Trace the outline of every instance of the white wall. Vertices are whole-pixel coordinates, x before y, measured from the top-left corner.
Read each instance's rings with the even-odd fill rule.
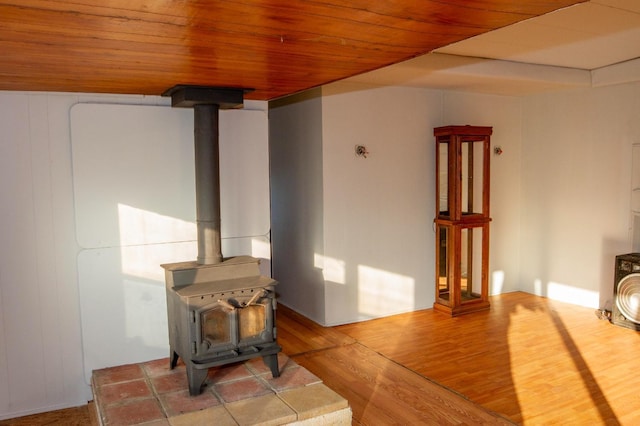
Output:
[[[79,98],[72,96],[29,95],[17,93],[0,93],[0,218],[0,310],[0,419],[29,412],[57,408],[86,402],[90,395],[82,375],[81,331],[75,263],[77,251],[75,240],[68,109]]]
[[[322,111],[323,116],[324,208],[324,256],[333,262],[325,270],[325,287],[326,324],[331,325],[356,321],[429,307],[433,304],[434,290],[431,284],[434,276],[434,235],[432,231],[435,186],[431,173],[434,163],[433,128],[442,122],[440,92],[404,88],[379,88],[364,90],[360,87],[337,84],[323,88]],[[366,158],[355,156],[355,145],[364,145],[369,153]]]
[[[324,251],[323,224],[323,196],[322,107],[320,89],[271,103],[269,114],[269,140],[271,181],[272,221],[273,275],[278,281],[277,293],[280,303],[290,307],[321,324],[325,323],[324,280],[316,261]]]
[[[274,277],[280,281],[281,301],[308,315],[310,303],[314,308],[313,319],[323,324],[332,325],[431,307],[434,301],[434,242],[433,221],[435,213],[434,148],[433,127],[452,124],[490,125],[494,127],[493,145],[501,145],[505,154],[492,158],[491,210],[494,221],[491,226],[491,285],[493,294],[517,289],[519,272],[520,168],[521,99],[512,97],[468,94],[395,87],[375,88],[337,83],[322,88],[321,108],[322,128],[321,141],[314,141],[322,147],[321,169],[308,167],[298,174],[304,179],[322,177],[322,185],[304,189],[322,192],[321,201],[289,210],[299,225],[294,232],[277,232],[274,223]],[[292,102],[285,110],[277,105],[270,110],[270,122],[273,170],[273,137],[276,132],[289,136],[278,139],[279,151],[309,149],[301,118],[293,112],[302,110],[304,103]],[[304,240],[307,247],[311,247],[310,237],[321,240],[313,255],[316,260],[312,266],[309,250],[305,251],[305,263],[292,266],[287,274],[276,273],[282,257],[295,258],[295,248]],[[293,197],[297,189],[291,185],[286,186],[272,175],[272,200],[280,193]],[[320,214],[323,225],[320,234],[307,232],[312,226],[307,211],[314,211],[313,220],[317,221]],[[355,156],[355,145],[364,145],[369,152],[367,159]],[[282,176],[292,172],[291,160],[280,163]],[[305,270],[316,274],[313,283],[301,278]],[[276,245],[279,238],[288,239],[288,245]],[[322,273],[323,282],[319,283],[318,271]],[[273,211],[274,222],[278,215]]]
[[[78,258],[78,267],[85,376],[88,383],[94,369],[168,357],[167,314],[163,264],[191,260],[197,257],[195,217],[196,213],[193,128],[193,110],[161,106],[79,103],[71,108],[71,144],[77,241],[81,248]],[[264,110],[220,110],[219,139],[222,254],[226,257],[245,254],[263,258],[261,265],[264,275],[270,275],[268,139],[267,115]],[[127,351],[112,350],[126,346]]]
[[[531,96],[523,100],[522,195],[521,290],[591,307],[611,308],[615,255],[630,252],[632,248],[630,232],[631,168],[632,164],[631,145],[640,142],[640,84],[635,83],[562,93]]]
[[[114,164],[113,178],[79,192],[83,183],[92,182],[77,168],[83,161],[74,163],[70,110],[79,103],[161,105],[168,110],[169,99],[156,97],[56,94],[0,92],[0,234],[2,243],[0,247],[0,419],[83,404],[92,398],[84,368],[99,368],[107,365],[89,365],[95,359],[86,357],[96,346],[82,334],[108,317],[115,324],[126,324],[126,309],[113,305],[112,300],[123,302],[122,298],[112,297],[121,289],[118,283],[134,280],[155,288],[163,288],[163,283],[148,277],[141,279],[134,272],[147,270],[154,257],[140,256],[130,270],[108,268],[119,264],[125,251],[129,260],[142,249],[149,249],[147,242],[129,241],[122,245],[120,232],[117,236],[100,234],[101,226],[107,229],[113,222],[105,222],[104,212],[87,208],[93,201],[99,206],[110,195],[135,194],[118,186],[115,174],[127,175],[132,169],[107,159],[130,154],[115,142],[111,147],[114,151],[95,152],[94,169]],[[112,343],[121,341],[126,330],[122,329],[103,334],[107,357],[119,356],[118,361],[134,362],[139,354]],[[144,324],[152,335],[162,334],[158,329],[166,326],[166,319],[160,315]],[[266,126],[261,136],[253,142],[263,147],[263,167],[267,170],[266,145],[268,139]],[[176,212],[175,206],[170,199],[155,205],[156,213]],[[261,110],[266,123],[266,102],[247,102],[245,108]],[[134,205],[156,203],[158,198],[137,196],[129,202]],[[154,182],[138,178],[139,191],[151,188]],[[129,301],[145,302],[145,294],[133,291]],[[86,232],[92,216],[96,219],[95,232]],[[140,170],[157,175],[157,167],[142,166]],[[155,347],[158,357],[168,355],[167,348]],[[144,343],[148,335],[142,335],[128,349]],[[238,194],[232,191],[226,198],[237,204]],[[86,309],[93,299],[102,310]],[[175,199],[193,199],[192,195],[173,194]],[[174,156],[175,151],[169,149],[160,156]],[[114,249],[117,253],[114,262],[108,262]],[[186,150],[192,150],[192,140],[185,143]],[[263,229],[261,238],[268,238],[268,229]],[[221,114],[221,139],[225,119]],[[165,184],[168,194],[177,192]],[[94,261],[85,269],[87,257]],[[185,156],[175,161],[185,165]],[[181,243],[192,246],[196,243],[187,240]],[[167,258],[167,261],[191,260]],[[121,107],[123,111],[130,112],[130,107]],[[165,123],[159,122],[154,127],[163,127]],[[85,160],[93,155],[89,149]],[[106,282],[100,276],[113,278]],[[138,163],[150,161],[148,156]],[[97,287],[97,283],[112,287]],[[106,364],[114,360],[99,360]],[[261,254],[265,248],[256,247]],[[183,173],[188,167],[181,166]]]

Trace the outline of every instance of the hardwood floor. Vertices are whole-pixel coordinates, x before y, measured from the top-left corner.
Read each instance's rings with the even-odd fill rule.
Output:
[[[453,318],[428,310],[410,313],[372,321],[341,326],[335,329],[355,339],[361,344],[389,359],[464,395],[471,400],[516,422],[527,425],[571,424],[582,425],[586,424],[629,425],[640,424],[640,399],[638,395],[640,376],[635,367],[640,351],[640,333],[613,325],[596,317],[594,310],[557,302],[519,292],[491,298],[491,310]]]
[[[279,307],[277,314],[278,340],[286,354],[319,377],[334,390],[349,400],[354,416],[353,425],[428,424],[509,424],[508,420],[525,425],[640,425],[640,375],[635,365],[640,353],[640,333],[613,325],[596,317],[594,310],[557,302],[520,292],[491,297],[491,310],[452,318],[431,309],[337,327],[322,327],[285,307]],[[65,421],[64,412],[69,411],[70,419],[77,418],[80,408],[28,417],[30,422],[4,421],[0,425],[83,424]],[[56,421],[46,418],[55,413]]]
[[[92,419],[90,415],[90,405],[53,411],[45,413],[26,416],[18,418],[0,421],[1,426],[51,426],[55,425],[64,426],[84,426],[96,424],[98,423],[92,423]]]
[[[278,311],[278,340],[287,355],[322,379],[324,383],[349,401],[353,414],[353,425],[461,425],[510,425],[514,423],[491,412],[369,348],[343,332],[341,327],[324,328],[285,307],[280,307]]]

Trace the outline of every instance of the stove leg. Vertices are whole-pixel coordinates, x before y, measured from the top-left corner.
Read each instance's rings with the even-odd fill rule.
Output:
[[[263,360],[265,364],[269,367],[272,373],[273,378],[276,378],[280,376],[280,371],[279,371],[277,354],[273,354],[271,355],[267,355],[263,356]]]
[[[179,356],[171,347],[170,350],[170,368],[171,370],[175,368],[177,364]]]
[[[187,375],[189,387],[189,392],[190,396],[196,396],[200,394],[202,386],[208,374],[208,369],[198,369],[194,368],[192,364],[188,362],[187,367]]]

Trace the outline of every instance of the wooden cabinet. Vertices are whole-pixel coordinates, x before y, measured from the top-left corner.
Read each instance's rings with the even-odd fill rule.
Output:
[[[489,309],[488,286],[489,225],[491,220],[489,212],[490,164],[490,139],[493,127],[467,126],[445,126],[434,129],[436,152],[436,215],[435,219],[436,245],[436,273],[434,309],[454,316],[481,310]]]

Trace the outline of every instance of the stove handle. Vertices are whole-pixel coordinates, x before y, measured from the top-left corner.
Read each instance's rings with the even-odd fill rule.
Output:
[[[231,311],[238,309],[244,308],[249,306],[258,304],[257,302],[262,298],[266,297],[269,293],[269,290],[262,290],[262,291],[255,293],[248,302],[238,303],[238,301],[233,298],[225,300],[219,299],[216,301],[225,308]]]
[[[225,308],[229,310],[230,311],[232,311],[236,309],[236,306],[233,305],[227,301],[220,299],[218,299],[217,302]]]
[[[268,290],[263,290],[260,292],[258,292],[245,304],[242,306],[244,307],[252,305],[255,305],[258,300],[268,295]]]

